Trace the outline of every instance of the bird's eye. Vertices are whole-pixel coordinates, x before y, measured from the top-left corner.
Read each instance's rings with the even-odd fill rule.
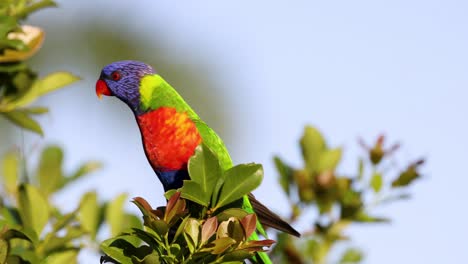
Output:
[[[115,81],[117,81],[121,79],[121,75],[120,72],[116,71],[114,71],[113,73],[112,71],[111,78]]]

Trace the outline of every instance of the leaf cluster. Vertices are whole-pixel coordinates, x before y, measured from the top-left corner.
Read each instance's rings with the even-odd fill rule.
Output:
[[[35,54],[41,47],[44,37],[44,33],[42,29],[34,26],[20,25],[20,20],[25,18],[30,13],[44,7],[55,5],[53,1],[28,1],[24,0],[16,1],[7,0],[0,3],[0,115],[21,127],[37,133],[43,135],[42,129],[33,116],[43,114],[49,112],[46,107],[31,106],[32,103],[42,96],[53,91],[57,90],[78,80],[79,78],[68,72],[59,72],[53,73],[41,78],[28,66],[26,60]]]
[[[166,206],[154,210],[146,200],[140,197],[135,198],[133,202],[137,205],[143,216],[144,229],[135,228],[131,231],[105,241],[101,245],[102,251],[108,255],[104,260],[122,263],[241,263],[246,259],[252,259],[257,252],[264,252],[265,247],[269,247],[275,242],[271,240],[259,240],[255,232],[257,225],[257,218],[255,214],[242,208],[243,197],[249,193],[260,184],[263,173],[260,165],[254,164],[248,164],[238,165],[224,172],[220,168],[218,158],[209,148],[202,144],[197,148],[188,165],[191,180],[185,181],[182,189],[169,191],[165,196],[169,199]]]
[[[329,148],[321,133],[315,127],[307,126],[300,141],[300,145],[304,162],[303,168],[295,168],[278,157],[273,158],[280,176],[279,181],[291,204],[293,212],[289,220],[297,221],[311,209],[315,209],[318,213],[317,217],[306,232],[302,239],[295,241],[289,237],[280,235],[274,253],[281,258],[291,258],[296,259],[296,263],[329,263],[328,254],[337,242],[344,241],[349,239],[343,232],[351,223],[370,223],[389,222],[388,218],[370,215],[370,211],[377,206],[386,203],[408,198],[409,194],[404,190],[420,176],[419,169],[424,160],[413,161],[403,169],[397,169],[392,160],[392,156],[399,146],[395,144],[388,148],[384,146],[384,137],[380,136],[371,148],[361,141],[362,146],[366,153],[365,158],[359,158],[357,172],[348,177],[336,172],[342,157],[342,148]],[[363,255],[357,248],[349,248],[343,255],[339,263],[356,263],[361,261]]]

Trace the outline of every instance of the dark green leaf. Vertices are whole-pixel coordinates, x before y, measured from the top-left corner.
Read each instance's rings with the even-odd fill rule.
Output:
[[[101,243],[100,248],[104,253],[121,264],[133,264],[131,257],[136,250],[136,247],[140,245],[135,243],[133,236],[128,235],[126,236],[120,236],[116,238],[113,238],[106,240]]]
[[[34,120],[26,113],[25,112],[20,110],[19,110],[14,111],[1,113],[3,116],[15,124],[23,128],[37,133],[43,136],[43,133],[42,129],[38,123]]]
[[[237,200],[248,194],[259,186],[262,180],[263,176],[263,170],[262,165],[253,163],[249,164],[244,164],[238,165],[230,169],[225,172],[225,180],[221,190],[219,199],[215,207],[219,208]]]
[[[407,186],[420,177],[420,175],[418,171],[417,170],[417,165],[410,165],[407,169],[400,174],[397,179],[395,179],[392,183],[392,187],[394,187],[394,188]]]

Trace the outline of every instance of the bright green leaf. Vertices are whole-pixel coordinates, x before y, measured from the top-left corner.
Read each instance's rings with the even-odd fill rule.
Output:
[[[48,202],[42,194],[33,186],[26,184],[22,184],[19,189],[19,206],[21,218],[25,227],[32,228],[38,237],[47,223],[49,219],[49,213]]]
[[[238,165],[230,169],[225,172],[225,180],[221,190],[219,199],[216,205],[216,208],[219,208],[237,200],[248,194],[259,186],[262,180],[263,176],[263,170],[262,165],[253,163],[248,164],[244,164]]]
[[[127,194],[123,193],[125,194],[121,194],[108,204],[108,205],[105,212],[106,219],[110,227],[111,232],[112,236],[116,236],[121,232],[122,232],[125,227],[123,226],[124,218],[124,213],[123,206],[124,208],[124,203],[127,199]]]
[[[43,78],[35,81],[30,89],[22,97],[15,101],[12,106],[13,108],[24,107],[28,105],[34,101],[39,97],[43,95],[59,89],[79,80],[80,78],[71,74],[67,72],[56,72],[51,74],[50,74]]]
[[[69,250],[62,250],[52,254],[45,259],[45,263],[50,264],[61,264],[65,263],[70,264],[76,264],[77,262],[77,258],[79,251],[79,249],[73,249]]]
[[[195,153],[190,159],[188,166],[189,173],[191,180],[199,184],[201,189],[208,198],[210,198],[213,191],[213,188],[218,178],[221,177],[222,172],[216,155],[205,145],[201,144],[196,148]]]
[[[26,112],[20,110],[16,110],[14,111],[1,113],[2,115],[13,123],[23,128],[37,133],[42,136],[43,136],[43,131],[39,124],[29,116]]]
[[[8,193],[13,194],[16,192],[19,176],[19,168],[20,166],[19,161],[20,163],[18,156],[16,152],[9,152],[4,156],[2,164],[2,172],[5,189]]]
[[[362,261],[363,257],[363,255],[361,251],[357,249],[351,248],[344,253],[339,263],[342,264],[360,263]]]
[[[317,168],[317,172],[323,172],[329,170],[335,170],[341,159],[342,153],[341,147],[336,149],[328,150],[321,153],[321,154],[319,158],[319,163]]]
[[[306,166],[307,170],[311,172],[316,172],[319,165],[320,156],[322,152],[326,149],[326,145],[325,140],[320,132],[315,128],[310,126],[306,126],[302,137],[300,141],[303,156]]]
[[[381,174],[382,173],[375,172],[377,173],[374,173],[371,179],[370,184],[370,185],[374,191],[374,192],[379,193],[383,185],[383,178]]]
[[[42,152],[37,170],[37,176],[39,183],[40,188],[45,194],[49,195],[56,191],[60,185],[63,179],[62,171],[63,155],[63,151],[57,146],[47,146]]]
[[[80,203],[79,214],[79,218],[82,226],[85,231],[89,232],[92,239],[95,239],[99,223],[100,217],[100,209],[98,201],[96,192],[87,192],[82,198]]]

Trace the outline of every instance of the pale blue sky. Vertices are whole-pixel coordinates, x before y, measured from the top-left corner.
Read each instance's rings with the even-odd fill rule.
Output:
[[[393,140],[403,141],[402,160],[416,159],[422,154],[429,160],[424,168],[425,176],[411,191],[415,196],[410,201],[386,207],[378,212],[394,217],[394,224],[364,228],[353,227],[350,231],[356,245],[367,251],[366,263],[462,263],[467,258],[466,245],[468,215],[461,202],[467,199],[466,151],[468,147],[467,103],[468,95],[468,1],[266,1],[198,1],[191,3],[168,1],[107,1],[59,1],[61,9],[50,9],[32,17],[30,21],[45,28],[47,37],[43,51],[34,61],[42,74],[59,69],[70,70],[84,78],[79,84],[49,96],[41,102],[51,105],[52,113],[41,120],[47,136],[43,139],[28,135],[28,143],[60,143],[67,151],[66,163],[69,168],[90,157],[104,161],[105,169],[75,187],[72,193],[57,199],[59,204],[76,203],[76,196],[85,189],[95,188],[107,199],[122,191],[128,192],[131,196],[143,196],[156,203],[163,203],[162,190],[144,156],[137,128],[128,109],[121,103],[109,98],[99,102],[94,95],[95,80],[103,64],[122,59],[138,59],[149,62],[193,104],[196,111],[224,137],[236,163],[256,161],[265,164],[266,179],[256,193],[259,198],[277,211],[286,213],[286,203],[276,182],[276,175],[270,158],[276,152],[294,164],[301,165],[297,142],[305,123],[319,126],[332,145],[345,147],[345,161],[339,171],[351,173],[355,171],[355,157],[361,153],[355,143],[358,136],[373,140],[378,133],[385,132]],[[90,48],[103,42],[114,50],[135,48],[132,58],[124,57],[117,52],[93,53]],[[96,28],[104,34],[92,35],[91,28]],[[191,89],[192,82],[198,89]],[[214,96],[220,101],[209,100]]]

